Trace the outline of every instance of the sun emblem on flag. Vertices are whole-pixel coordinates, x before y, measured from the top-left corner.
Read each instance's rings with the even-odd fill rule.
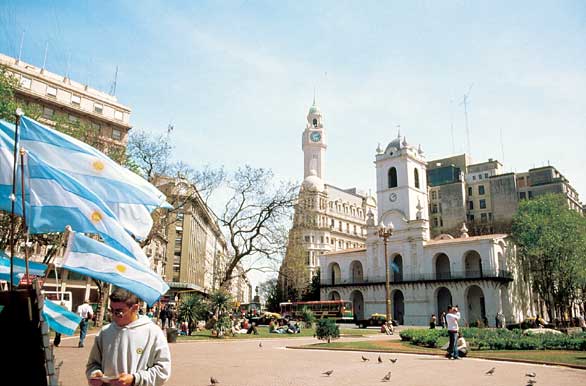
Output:
[[[144,349],[140,347],[139,346],[136,350],[136,353],[140,355],[141,354],[144,352]]]
[[[101,213],[99,211],[95,211],[91,213],[91,221],[95,223],[97,223],[101,221],[103,217]]]
[[[100,160],[95,160],[92,164],[93,169],[98,172],[102,172],[104,170],[105,166],[105,164]]]
[[[115,268],[118,272],[123,273],[125,272],[127,268],[126,266],[122,264],[119,264],[115,266]]]

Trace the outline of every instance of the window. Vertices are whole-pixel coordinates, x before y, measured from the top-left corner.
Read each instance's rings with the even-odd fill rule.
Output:
[[[121,138],[121,131],[117,129],[113,129],[112,132],[112,138],[116,140],[120,140]]]
[[[482,180],[483,178],[482,174],[481,174],[478,176],[479,180]]]
[[[391,188],[397,187],[397,172],[395,167],[391,167],[388,172],[388,187]]]
[[[486,209],[486,200],[482,199],[480,200],[479,201],[479,205],[480,209]]]
[[[433,200],[437,199],[437,195],[436,191],[432,191],[431,196],[432,200]]]
[[[93,122],[91,124],[92,129],[99,131],[101,129],[101,125],[97,123]]]
[[[103,105],[99,103],[94,103],[94,112],[99,114],[103,114]]]
[[[519,194],[519,198],[522,199],[526,199],[526,192],[520,192]]]
[[[32,80],[30,78],[23,76],[22,76],[20,80],[20,85],[23,89],[24,88],[30,89],[31,87]]]
[[[468,195],[471,196],[472,196],[472,191],[473,193],[472,187],[468,187]]]
[[[532,196],[532,191],[528,191],[528,198],[531,199],[532,199],[533,195]]]
[[[57,89],[54,87],[47,85],[46,94],[53,97],[56,97],[57,93]]]
[[[475,215],[472,214],[468,215],[468,218],[470,222],[473,222],[474,220],[474,216]]]
[[[320,241],[323,245],[324,241],[324,237],[322,236],[320,236]]]
[[[439,226],[438,225],[438,220],[435,216],[433,219],[434,228],[435,227]]]
[[[313,126],[316,127],[317,127],[318,122],[317,119],[314,118],[312,124],[313,122]]]
[[[479,185],[478,187],[478,191],[479,195],[484,195],[485,193],[485,189],[484,185]]]
[[[123,119],[123,113],[121,111],[115,110],[114,113],[114,117],[117,121],[118,120],[122,121]]]
[[[43,117],[48,119],[52,119],[54,115],[54,111],[53,109],[48,107],[44,107],[43,110]]]
[[[415,186],[416,188],[420,188],[419,175],[418,169],[416,168],[415,167],[414,172]]]
[[[437,204],[433,204],[432,207],[432,213],[436,213],[438,212],[438,208]]]
[[[468,201],[468,208],[469,210],[473,210],[474,208],[474,206],[473,201]]]
[[[492,220],[492,214],[490,211],[488,214],[488,219],[491,220]]]
[[[472,176],[472,180],[476,180],[476,176]]]
[[[440,216],[440,227],[443,227],[443,220]]]
[[[489,174],[487,173],[484,174],[485,179],[488,179],[489,178]]]
[[[485,213],[481,213],[481,222],[486,222],[487,220],[487,214]]]
[[[78,95],[72,95],[71,98],[71,103],[79,106],[81,102],[81,97]]]
[[[333,219],[331,219],[331,226],[330,224],[331,228],[333,228],[335,227],[335,220]]]

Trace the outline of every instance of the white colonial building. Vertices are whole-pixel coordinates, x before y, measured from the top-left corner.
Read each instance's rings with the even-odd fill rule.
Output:
[[[423,325],[428,323],[432,314],[440,315],[450,304],[459,305],[464,323],[471,324],[483,321],[494,327],[496,314],[502,311],[508,323],[521,320],[527,315],[533,315],[531,296],[526,283],[519,278],[521,274],[517,266],[515,250],[506,234],[496,234],[469,238],[464,226],[458,239],[445,234],[430,240],[428,209],[428,194],[426,176],[426,162],[422,149],[410,145],[399,136],[390,143],[385,150],[378,148],[375,161],[377,180],[377,213],[368,212],[366,247],[337,252],[330,252],[320,256],[321,282],[321,299],[347,299],[352,301],[355,315],[358,319],[367,318],[373,313],[385,313],[386,307],[385,272],[385,251],[383,239],[379,237],[378,229],[381,225],[394,228],[387,242],[387,254],[390,264],[391,316],[401,324]]]

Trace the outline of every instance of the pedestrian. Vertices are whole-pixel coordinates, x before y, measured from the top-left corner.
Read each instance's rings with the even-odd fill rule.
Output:
[[[430,324],[430,329],[434,329],[436,328],[436,324],[437,320],[435,313],[434,315],[433,313],[430,319],[429,326]]]
[[[60,345],[61,339],[61,333],[60,333],[56,331],[53,343],[54,347],[58,347]],[[59,305],[64,308],[67,309],[64,301],[61,301]]]
[[[161,310],[159,314],[159,316],[161,323],[161,328],[164,330],[168,327],[167,324],[168,319],[169,315],[168,306],[167,306]]]
[[[93,317],[93,310],[89,303],[89,299],[85,299],[83,304],[79,305],[77,309],[77,314],[82,318],[80,324],[79,323],[80,329],[80,337],[78,345],[79,349],[80,348],[84,347],[84,341],[87,333],[87,329],[90,321]]]
[[[446,321],[446,312],[442,312],[440,317],[440,321],[439,321],[441,328],[447,327],[446,326],[447,322]]]
[[[457,344],[456,342],[458,354],[458,358],[461,358],[466,356],[469,350],[468,345],[461,332],[459,332],[458,335]]]
[[[171,372],[171,358],[168,344],[162,330],[157,326],[146,316],[138,314],[140,300],[137,296],[124,289],[116,288],[110,296],[110,310],[112,314],[113,322],[101,329],[94,342],[86,367],[86,374],[89,386],[100,386],[110,383],[123,386],[160,386],[169,379]]]
[[[459,359],[458,351],[457,342],[459,327],[458,323],[460,318],[460,314],[458,306],[448,306],[448,314],[446,315],[447,327],[449,335],[449,339],[448,354],[450,359]]]

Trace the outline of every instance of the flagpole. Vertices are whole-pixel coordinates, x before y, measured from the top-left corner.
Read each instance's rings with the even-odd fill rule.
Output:
[[[15,135],[14,139],[13,160],[12,190],[10,197],[11,203],[11,213],[10,220],[11,218],[10,237],[10,250],[11,254],[10,259],[10,273],[9,290],[13,292],[13,282],[14,266],[13,262],[15,245],[15,221],[16,223],[15,214],[16,188],[17,153],[18,135],[18,131],[21,117],[24,113],[20,108],[16,108],[16,114]]]
[[[19,153],[20,153],[21,173],[21,186],[22,208],[22,221],[23,227],[25,231],[26,236],[25,249],[25,271],[27,280],[30,280],[29,271],[29,235],[27,223],[26,218],[25,190],[24,167],[24,161],[25,149],[21,146]]]

